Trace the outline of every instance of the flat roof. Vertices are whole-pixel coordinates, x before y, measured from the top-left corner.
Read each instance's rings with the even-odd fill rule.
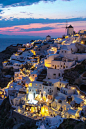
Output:
[[[32,84],[35,83],[37,83],[42,84],[44,82],[37,81],[33,81]]]
[[[67,112],[70,114],[75,115],[77,111],[78,110],[69,109]]]
[[[75,97],[74,95],[74,101],[79,104],[84,100],[78,97]]]
[[[58,100],[65,100],[65,98],[61,96],[56,96],[55,99]]]
[[[59,82],[59,79],[44,79],[43,81],[51,82],[54,83]]]

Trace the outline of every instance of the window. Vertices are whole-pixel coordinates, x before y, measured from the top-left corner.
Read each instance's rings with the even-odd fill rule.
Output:
[[[37,84],[36,85],[37,87]]]
[[[62,52],[63,54],[63,51]]]
[[[34,76],[34,75],[33,74],[33,76]]]
[[[55,64],[55,70],[57,66]]]
[[[61,66],[62,68],[62,65]]]
[[[60,91],[60,88],[57,87],[57,90]]]
[[[53,90],[52,91],[53,93]]]
[[[59,66],[60,65],[56,66],[59,67]]]
[[[65,67],[68,68],[68,66]]]
[[[60,78],[60,73],[58,75]]]
[[[49,92],[49,89],[48,90]]]
[[[66,54],[66,51],[65,52]]]
[[[54,74],[52,75],[57,75],[55,74]]]
[[[62,100],[58,100],[58,103],[62,103]]]

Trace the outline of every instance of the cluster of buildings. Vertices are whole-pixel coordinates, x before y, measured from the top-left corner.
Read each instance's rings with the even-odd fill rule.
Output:
[[[30,118],[38,120],[44,119],[43,123],[46,128],[52,128],[54,124],[54,126],[58,127],[61,122],[62,122],[64,118],[70,118],[82,120],[86,120],[86,97],[85,93],[81,94],[80,89],[75,86],[70,86],[68,82],[68,81],[63,79],[64,71],[65,69],[69,69],[76,66],[79,63],[85,59],[86,59],[86,31],[84,30],[79,31],[79,33],[75,34],[73,34],[73,27],[70,25],[67,30],[68,35],[63,38],[52,39],[49,35],[46,38],[46,40],[38,40],[24,44],[19,48],[17,52],[11,56],[8,60],[3,62],[3,68],[6,69],[13,68],[14,72],[14,78],[8,83],[7,87],[1,90],[0,91],[0,97],[5,98],[3,97],[9,96],[9,99],[12,106],[15,110],[14,111],[23,115]]]

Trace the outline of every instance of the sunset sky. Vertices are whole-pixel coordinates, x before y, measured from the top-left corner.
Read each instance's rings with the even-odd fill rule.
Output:
[[[70,24],[75,28],[73,29],[77,32],[82,29],[86,29],[86,0],[0,0],[0,38],[3,37],[27,37],[32,36],[36,37],[36,36],[40,37],[44,37],[48,35],[48,34],[55,38],[64,34],[66,34],[65,28],[66,26],[66,20],[68,25],[70,25]]]

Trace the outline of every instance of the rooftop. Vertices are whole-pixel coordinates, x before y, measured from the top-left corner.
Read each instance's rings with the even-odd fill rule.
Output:
[[[74,115],[76,114],[77,110],[69,109],[68,112],[69,114]]]
[[[73,26],[71,25],[66,28],[73,28]]]

